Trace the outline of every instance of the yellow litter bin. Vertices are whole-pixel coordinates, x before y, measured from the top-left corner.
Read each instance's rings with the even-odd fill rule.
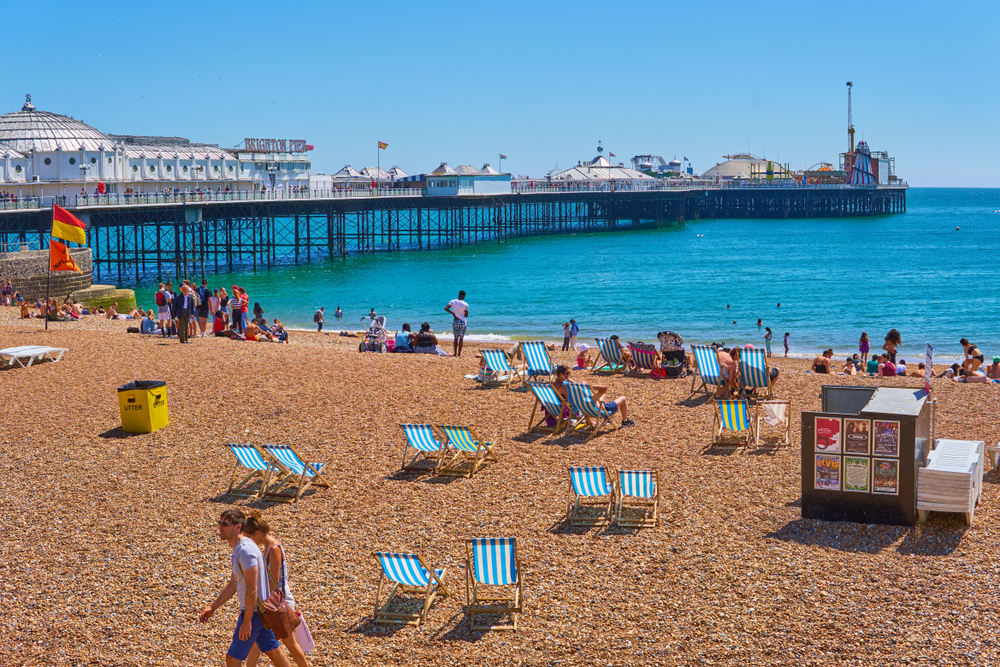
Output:
[[[118,388],[118,394],[122,424],[122,429],[128,432],[139,433],[149,433],[165,427],[168,423],[168,409],[166,385],[165,381],[142,381],[138,380]]]

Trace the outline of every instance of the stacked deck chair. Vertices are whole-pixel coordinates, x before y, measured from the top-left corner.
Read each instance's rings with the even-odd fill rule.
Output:
[[[613,374],[623,372],[625,368],[625,364],[622,359],[623,355],[623,351],[620,344],[616,338],[605,338],[603,339],[595,339],[600,353],[594,360],[591,366],[591,372],[605,371]]]
[[[715,395],[721,387],[726,386],[726,379],[724,375],[715,350],[714,346],[698,345],[692,346],[697,366],[697,373],[692,375],[692,384],[691,395],[704,394],[711,396]],[[700,379],[700,385],[697,384]]]
[[[660,490],[658,482],[658,475],[656,471],[620,471],[619,478],[617,508],[615,515],[615,525],[621,527],[632,528],[655,527],[659,520],[659,502]]]
[[[755,421],[751,418],[749,402],[745,399],[721,399],[716,402],[716,407],[713,428],[712,447],[735,448],[749,446],[756,437]]]
[[[529,421],[528,433],[537,431],[545,433],[558,434],[569,424],[571,410],[569,406],[554,389],[553,385],[546,383],[528,382],[527,385],[533,394],[535,401]],[[535,413],[539,412],[539,421],[535,422]]]
[[[615,497],[614,485],[608,481],[605,467],[592,466],[570,466],[569,471],[573,498],[569,503],[567,509],[567,520],[571,527],[587,527],[604,526],[610,524]]]
[[[486,367],[482,386],[488,386],[494,383],[501,384],[509,388],[515,378],[521,379],[519,374],[511,367],[507,354],[503,349],[480,349],[480,353],[483,357],[485,361]]]
[[[430,472],[437,473],[445,461],[446,447],[434,431],[432,424],[400,424],[404,434],[405,442],[403,452],[402,471],[415,473]],[[407,457],[411,448],[415,451],[411,460],[407,464]]]
[[[531,379],[541,378],[551,381],[554,374],[555,369],[551,362],[544,342],[540,341],[534,342],[524,342],[520,343],[520,350],[527,364],[527,376]]]
[[[466,612],[471,631],[492,630],[517,630],[517,614],[523,611],[523,591],[520,562],[518,557],[515,538],[477,538],[466,541]],[[509,625],[477,625],[477,615],[492,614],[510,615],[513,619]],[[496,587],[503,587],[511,593],[493,592]]]
[[[658,354],[654,345],[642,343],[629,342],[628,346],[631,354],[625,375],[646,375],[647,371],[651,373],[658,365],[657,360]]]
[[[270,455],[272,468],[280,475],[283,484],[293,484],[298,488],[293,500],[296,502],[312,487],[330,488],[330,484],[323,477],[322,472],[327,464],[322,462],[306,462],[291,445],[264,445],[261,454]]]
[[[765,352],[763,349],[745,348],[740,351],[740,393],[748,398],[769,400],[773,398],[773,390],[770,379],[770,370],[767,365]]]
[[[433,570],[427,567],[419,555],[411,554],[378,552],[373,555],[379,561],[381,568],[376,594],[374,609],[374,622],[378,624],[412,626],[420,626],[425,620],[432,603],[439,594],[443,597],[451,595],[443,582],[446,569]],[[393,602],[404,602],[399,599],[403,595],[414,595],[424,597],[421,612],[408,612],[401,610],[392,610]],[[394,584],[385,602],[380,604],[383,582],[386,578]]]
[[[590,386],[582,383],[565,382],[571,410],[576,413],[581,413],[594,421],[592,425],[583,422],[582,431],[587,434],[586,442],[594,437],[605,425],[613,427],[611,423],[611,416],[607,411],[603,403],[599,403],[595,400]],[[581,428],[579,422],[576,428]]]
[[[20,346],[0,350],[0,359],[6,358],[6,365],[13,366],[16,364],[21,367],[29,367],[36,361],[48,360],[54,362],[60,361],[68,349],[64,348],[57,348],[45,346]]]
[[[470,429],[463,426],[441,425],[441,429],[448,438],[449,454],[449,459],[439,470],[440,474],[454,476],[471,477],[483,467],[488,461],[498,462],[498,457],[492,450],[492,443],[486,441]]]
[[[254,499],[263,496],[270,490],[272,497],[278,497],[283,495],[289,498],[294,498],[294,494],[280,494],[280,484],[275,488],[270,488],[273,475],[277,470],[272,468],[269,457],[265,457],[257,448],[249,444],[227,444],[228,447],[236,458],[236,462],[226,494]],[[237,482],[238,475],[244,475],[241,480]]]

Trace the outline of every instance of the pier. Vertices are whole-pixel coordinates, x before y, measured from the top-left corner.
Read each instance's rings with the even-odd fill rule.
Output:
[[[580,189],[514,182],[511,194],[429,196],[422,190],[397,189],[158,194],[47,197],[43,199],[0,203],[0,249],[47,247],[53,202],[66,207],[88,224],[95,280],[112,280],[119,284],[154,282],[167,277],[188,277],[344,258],[348,255],[460,247],[481,242],[502,242],[523,236],[677,226],[691,220],[867,217],[906,212],[906,186],[888,185],[850,186],[743,184],[619,187],[606,183],[600,188]]]

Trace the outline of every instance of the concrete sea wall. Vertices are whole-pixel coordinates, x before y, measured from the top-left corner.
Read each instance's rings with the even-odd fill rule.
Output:
[[[15,289],[27,298],[32,299],[46,296],[46,284],[48,279],[49,251],[47,250],[6,253],[0,254],[0,280],[9,279]],[[81,268],[83,274],[72,271],[51,272],[51,282],[50,293],[52,297],[64,298],[78,290],[89,288],[92,284],[92,250],[88,247],[71,249],[70,254],[75,263]]]

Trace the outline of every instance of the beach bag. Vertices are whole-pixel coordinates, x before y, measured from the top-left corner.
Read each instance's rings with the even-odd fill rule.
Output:
[[[127,329],[127,333],[140,333],[140,329],[137,327],[128,327]]]
[[[156,302],[157,306],[162,307],[166,305],[165,299],[164,295],[162,291],[157,291],[155,297]]]
[[[291,635],[302,621],[300,616],[285,602],[283,588],[276,587],[265,600],[261,601],[258,594],[256,601],[257,610],[265,627],[270,630],[278,641],[284,640]],[[264,566],[268,574],[269,581],[274,585],[273,578],[265,561]],[[242,567],[237,563],[242,574]]]

